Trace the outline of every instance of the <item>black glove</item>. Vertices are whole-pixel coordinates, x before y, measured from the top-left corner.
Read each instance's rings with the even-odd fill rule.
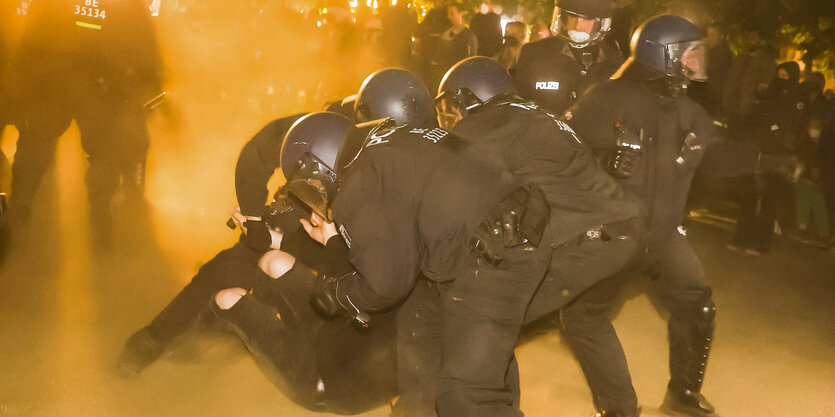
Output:
[[[353,304],[343,287],[340,287],[340,282],[345,279],[356,275],[356,271],[339,277],[325,276],[321,277],[318,281],[311,297],[311,304],[314,309],[327,318],[331,318],[341,315],[348,317],[358,328],[368,328],[370,324],[370,317],[367,313],[363,312]]]
[[[246,220],[243,225],[246,229],[243,239],[244,243],[250,248],[256,251],[262,252],[268,250],[273,242],[265,221],[259,220]]]

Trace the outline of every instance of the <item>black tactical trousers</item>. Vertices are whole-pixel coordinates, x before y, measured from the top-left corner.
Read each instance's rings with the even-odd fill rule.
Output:
[[[18,220],[28,222],[35,194],[47,169],[53,165],[58,141],[74,119],[77,123],[81,136],[81,145],[87,155],[89,164],[86,176],[91,219],[95,222],[94,233],[101,231],[108,232],[112,221],[111,202],[118,191],[123,193],[127,203],[136,205],[144,202],[145,164],[149,140],[144,111],[141,105],[116,92],[103,90],[94,80],[75,80],[40,86],[29,93],[15,124],[20,133],[12,169],[12,206]]]
[[[623,286],[628,270],[623,273],[604,281],[586,291],[561,312],[561,319],[564,336],[574,352],[590,386],[596,407],[601,410],[614,411],[633,411],[637,405],[637,400],[622,347],[607,314]],[[702,266],[685,237],[678,233],[672,233],[665,238],[653,240],[647,244],[649,270],[663,306],[670,311],[669,323],[671,387],[688,379],[687,373],[694,359],[693,347],[697,342],[700,317],[698,312],[711,301]]]
[[[440,292],[443,323],[443,365],[438,380],[437,408],[440,417],[478,417],[519,416],[518,397],[508,382],[508,373],[513,371],[514,350],[530,301],[546,274],[552,253],[551,248],[546,246],[538,248],[524,244],[504,251],[507,269],[492,268],[480,257],[474,257],[469,268],[454,280],[440,284]]]
[[[163,344],[167,344],[190,328],[202,312],[213,303],[214,296],[222,289],[237,287],[248,289],[253,288],[262,276],[262,272],[257,265],[262,254],[247,247],[244,243],[239,241],[232,247],[219,252],[216,256],[202,266],[190,282],[153,320],[147,328],[156,340]]]
[[[307,301],[312,291],[315,275],[305,267],[294,267],[278,279],[272,279],[260,271],[258,290],[247,294],[228,310],[221,310],[211,301],[211,309],[224,323],[223,328],[229,330],[241,339],[262,371],[289,399],[310,410],[325,412],[323,390],[316,388],[320,377],[317,368],[315,342],[316,336],[323,323],[310,309]]]
[[[590,239],[582,235],[554,250],[548,273],[533,298],[526,314],[526,325],[544,316],[554,313],[565,306],[589,288],[621,271],[637,264],[643,252],[642,233],[643,227],[638,219],[628,219],[612,224],[602,226],[602,237]]]
[[[309,301],[317,279],[314,272],[298,262],[292,269],[277,279],[273,279],[261,272],[254,289],[228,310],[219,310],[213,303],[213,310],[245,344],[261,370],[291,400],[309,410],[342,414],[354,414],[366,411],[389,402],[396,392],[395,310],[373,315],[370,329],[357,329],[348,321],[340,318],[329,320],[322,318],[312,308]]]
[[[392,417],[437,417],[436,399],[440,374],[443,364],[443,310],[439,288],[441,284],[422,278],[417,281],[415,289],[401,306],[397,318],[397,361],[399,396],[397,401],[392,408]],[[520,396],[518,365],[514,356],[511,360],[505,379],[505,388],[511,392],[513,409],[518,409]]]
[[[601,239],[588,240],[582,236],[552,251],[552,255],[535,255],[519,264],[511,264],[508,270],[493,270],[482,260],[478,260],[468,285],[484,283],[485,287],[474,289],[472,297],[463,297],[452,306],[464,305],[466,314],[460,325],[466,327],[469,321],[485,320],[491,325],[485,325],[484,339],[460,332],[455,337],[472,338],[474,344],[484,342],[483,346],[462,345],[460,353],[465,356],[464,349],[473,348],[475,354],[493,348],[495,341],[503,343],[511,339],[514,347],[518,336],[510,337],[517,329],[518,311],[511,308],[517,302],[527,306],[523,316],[523,325],[557,311],[588,287],[634,263],[642,246],[639,241],[640,226],[636,220],[627,220],[612,228],[604,227],[612,238],[607,242]],[[398,362],[400,389],[400,398],[394,409],[394,416],[422,417],[435,416],[435,396],[439,388],[439,371],[446,356],[440,347],[461,341],[444,342],[444,313],[448,312],[441,300],[441,289],[451,284],[439,284],[424,279],[417,282],[416,288],[401,308],[398,320]],[[512,355],[509,364],[504,372],[502,388],[491,391],[472,387],[473,392],[482,392],[488,404],[475,404],[462,401],[456,405],[474,410],[472,415],[507,415],[509,409],[518,413],[519,403],[518,365]],[[524,272],[541,271],[541,262],[549,262],[548,273],[544,279],[525,281]],[[482,304],[470,308],[464,301],[473,297],[493,297],[492,301],[481,300]],[[536,285],[531,300],[530,285]],[[526,249],[522,248],[515,256],[523,255]],[[491,327],[500,328],[490,335]],[[459,287],[460,291],[470,291],[465,287]],[[498,387],[500,382],[497,378],[494,387]],[[502,313],[509,313],[507,317],[502,318]],[[480,330],[467,328],[474,333]]]

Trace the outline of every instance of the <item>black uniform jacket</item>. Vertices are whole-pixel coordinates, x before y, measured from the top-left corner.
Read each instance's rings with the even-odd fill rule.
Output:
[[[594,154],[575,134],[570,127],[534,104],[513,96],[499,97],[497,102],[490,102],[478,110],[471,113],[457,124],[454,131],[473,142],[470,152],[483,158],[491,157],[499,161],[514,177],[517,182],[537,185],[543,190],[550,205],[551,245],[557,246],[593,227],[638,216],[637,202],[627,197],[614,180],[599,166]]]
[[[243,214],[249,216],[262,216],[264,205],[268,198],[268,183],[275,170],[280,167],[280,152],[284,137],[292,124],[306,113],[300,113],[272,121],[255,134],[243,147],[238,158],[235,171],[235,185],[237,199]]]
[[[76,82],[80,79],[96,81],[101,88],[133,95],[142,100],[149,99],[160,91],[162,63],[150,11],[143,0],[38,0],[31,3],[24,34],[18,52],[17,69],[24,78],[36,83]]]
[[[394,305],[408,294],[420,272],[431,280],[442,281],[452,279],[464,264],[469,253],[469,239],[476,227],[496,205],[516,187],[512,176],[499,165],[467,156],[466,140],[439,128],[415,128],[407,126],[394,126],[371,134],[359,154],[345,170],[339,185],[339,191],[332,205],[333,217],[350,249],[350,260],[359,274],[354,278],[341,281],[351,299],[360,309],[377,310]]]
[[[582,53],[570,47],[567,41],[559,37],[550,37],[522,46],[515,72],[515,83],[520,95],[539,104],[553,113],[560,114],[569,108],[587,89],[607,79],[618,70],[623,61],[622,56],[607,44],[603,43],[584,49],[591,53],[587,69],[574,55]]]
[[[616,147],[616,122],[636,133],[643,128],[645,140],[644,151],[630,178],[619,180],[625,191],[633,193],[640,198],[642,215],[650,239],[661,237],[673,231],[681,222],[691,181],[697,169],[701,166],[707,174],[717,176],[735,176],[754,172],[757,160],[758,152],[749,146],[724,140],[713,121],[702,107],[685,95],[674,97],[660,95],[651,91],[646,82],[617,78],[600,84],[587,93],[565,116],[571,126],[603,161]],[[685,138],[689,132],[695,133],[695,140],[685,143]]]

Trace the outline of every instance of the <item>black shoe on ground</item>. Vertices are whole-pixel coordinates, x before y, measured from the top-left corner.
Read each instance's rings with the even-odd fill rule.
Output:
[[[720,417],[716,413],[713,405],[700,393],[687,390],[674,392],[668,388],[663,402],[660,409],[668,415],[677,416],[708,417]]]
[[[117,376],[124,378],[131,378],[135,377],[144,369],[159,358],[163,354],[166,349],[166,344],[162,343],[155,338],[146,327],[141,329],[128,339],[115,367],[114,371]]]
[[[633,411],[601,410],[591,415],[591,417],[639,417],[641,413],[641,408],[639,407]]]

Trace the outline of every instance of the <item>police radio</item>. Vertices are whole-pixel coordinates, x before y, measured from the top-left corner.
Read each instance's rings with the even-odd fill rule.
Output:
[[[614,148],[608,156],[604,166],[610,175],[619,178],[630,178],[643,152],[644,146],[651,140],[644,137],[644,129],[640,129],[636,131],[626,128],[622,123],[618,122],[615,126],[616,134],[616,140]]]

